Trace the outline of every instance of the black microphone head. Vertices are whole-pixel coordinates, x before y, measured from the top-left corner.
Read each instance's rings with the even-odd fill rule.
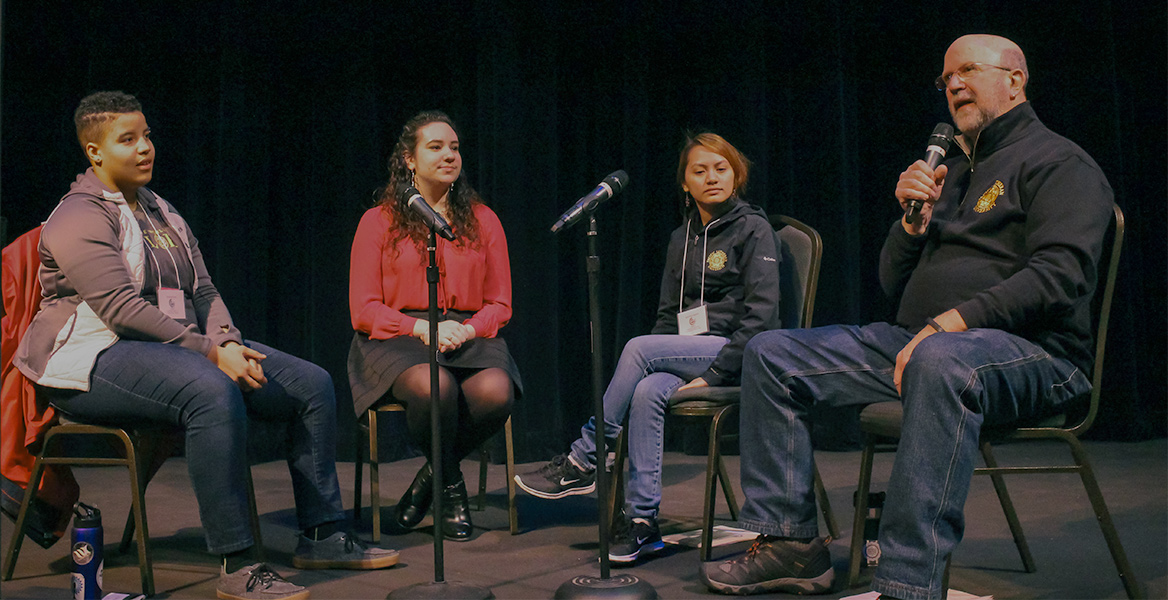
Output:
[[[947,151],[954,134],[954,130],[952,126],[946,123],[939,123],[934,129],[929,139],[929,145],[935,145],[940,147],[943,151]]]
[[[628,183],[629,177],[627,173],[623,170],[618,170],[607,176],[603,181],[609,185],[612,189],[612,193],[614,196],[622,191],[623,187]]]
[[[420,192],[412,185],[403,182],[398,184],[395,191],[396,192],[396,196],[399,200],[408,202],[410,198],[416,195],[420,195]]]

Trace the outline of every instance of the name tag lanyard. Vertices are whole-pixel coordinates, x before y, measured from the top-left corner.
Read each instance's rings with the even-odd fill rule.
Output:
[[[679,335],[701,335],[709,332],[707,309],[704,303],[704,286],[706,270],[705,262],[703,259],[701,270],[702,275],[699,293],[699,306],[689,310],[681,310],[684,306],[685,275],[688,256],[688,232],[692,223],[692,216],[687,222],[687,240],[683,247],[683,258],[679,298],[678,329]],[[708,243],[708,234],[703,236],[703,257],[707,255]],[[708,224],[702,232],[705,234],[711,226],[720,219],[715,219]]]
[[[185,304],[177,263],[168,245],[164,244],[166,252],[173,265],[176,278],[176,288],[165,288],[163,283],[160,264],[154,252],[152,245],[147,242],[146,247],[155,263],[158,277],[157,298],[158,308],[165,314],[175,320],[185,319],[186,315]],[[153,229],[157,239],[161,239],[162,233],[158,226],[151,217],[147,207],[143,205],[143,213]]]

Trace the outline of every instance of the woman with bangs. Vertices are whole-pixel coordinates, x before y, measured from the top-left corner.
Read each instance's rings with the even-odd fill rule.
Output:
[[[662,281],[657,320],[650,335],[635,337],[626,344],[604,396],[605,435],[611,448],[615,444],[627,416],[630,471],[625,510],[628,526],[615,528],[609,558],[616,563],[632,563],[643,552],[653,552],[664,547],[657,519],[660,502],[664,420],[669,398],[680,389],[738,384],[744,347],[753,334],[778,327],[779,274],[776,238],[764,211],[740,198],[748,178],[749,162],[733,145],[714,133],[703,133],[687,138],[680,153],[677,180],[684,195],[684,223],[671,234]],[[514,477],[522,489],[540,498],[555,499],[594,492],[596,460],[594,417],[585,424],[570,451],[534,471]]]

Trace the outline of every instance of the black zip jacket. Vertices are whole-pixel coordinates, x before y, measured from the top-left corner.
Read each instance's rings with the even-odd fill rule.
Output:
[[[1103,239],[1112,218],[1113,192],[1099,166],[1080,147],[1042,125],[1028,102],[991,121],[974,142],[968,155],[960,151],[945,162],[949,170],[926,233],[915,237],[905,232],[899,221],[894,223],[881,253],[880,279],[885,292],[900,299],[896,323],[913,331],[924,326],[925,320],[955,307],[969,328],[992,328],[1010,332],[1040,345],[1053,356],[1066,359],[1090,374],[1092,337],[1090,311]]]
[[[779,253],[776,249],[776,236],[763,211],[733,196],[723,204],[724,212],[704,227],[695,210],[688,212],[685,223],[671,233],[661,288],[657,320],[652,330],[652,334],[678,334],[677,313],[699,306],[702,295],[703,271],[705,278],[704,301],[706,305],[710,334],[726,337],[730,340],[721,350],[709,369],[701,377],[711,386],[736,384],[739,380],[743,350],[750,338],[757,333],[779,327]],[[684,300],[679,305],[683,254],[686,255]]]

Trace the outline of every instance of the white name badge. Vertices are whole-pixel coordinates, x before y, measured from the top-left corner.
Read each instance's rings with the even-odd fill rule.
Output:
[[[166,315],[171,318],[177,320],[185,319],[186,316],[184,295],[182,289],[164,288],[158,288],[157,292],[158,304],[159,309]]]
[[[707,308],[704,304],[692,309],[678,313],[678,329],[679,335],[684,335],[688,336],[706,334],[709,330],[707,312]]]

